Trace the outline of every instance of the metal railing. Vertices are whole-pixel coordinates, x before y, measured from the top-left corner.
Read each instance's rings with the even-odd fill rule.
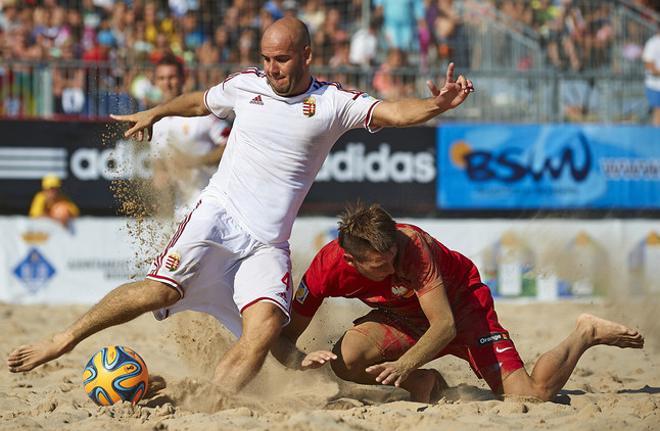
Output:
[[[444,120],[466,121],[547,122],[580,121],[644,123],[648,118],[648,107],[644,94],[643,76],[641,72],[615,73],[608,71],[594,71],[579,73],[557,72],[550,70],[513,71],[504,69],[476,70],[462,70],[473,81],[477,90],[461,108],[443,115]],[[0,118],[104,118],[113,113],[126,113],[145,108],[158,102],[158,93],[150,83],[153,65],[132,66],[107,63],[68,62],[58,63],[6,62],[0,65]],[[347,66],[339,68],[316,67],[313,72],[318,79],[341,82],[345,87],[365,90],[378,97],[393,98],[412,96],[429,97],[426,82],[429,78],[440,84],[444,78],[444,66],[421,72],[418,68],[404,68],[391,71],[365,69]],[[241,65],[222,65],[200,67],[187,71],[186,90],[205,89],[219,82],[230,73],[239,70]]]
[[[645,42],[653,36],[656,32],[656,27],[660,25],[660,16],[652,11],[646,9],[640,10],[638,5],[629,4],[628,2],[622,2],[617,9],[617,17],[615,31],[617,35],[612,45],[613,57],[612,69],[622,73],[644,73],[644,66],[641,60],[641,55]]]
[[[518,31],[514,28],[507,25],[501,18],[490,20],[481,17],[475,19],[464,14],[465,19],[463,25],[466,31],[461,46],[470,53],[470,60],[467,67],[471,70],[507,70],[512,71],[536,69],[541,71],[546,64],[542,48],[537,38],[531,37],[528,33]]]

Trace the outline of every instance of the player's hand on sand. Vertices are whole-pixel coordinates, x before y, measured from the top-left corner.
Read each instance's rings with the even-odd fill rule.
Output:
[[[149,140],[151,139],[152,135],[153,124],[158,120],[153,114],[152,110],[147,110],[145,111],[141,111],[133,114],[125,115],[117,115],[111,114],[111,118],[118,121],[131,123],[131,127],[123,134],[127,138],[132,137],[138,141]]]
[[[447,110],[455,108],[466,100],[470,93],[475,91],[472,81],[461,75],[456,79],[454,79],[454,71],[455,67],[454,63],[450,63],[447,69],[445,82],[442,88],[439,89],[431,80],[426,82],[434,98],[434,101],[441,110],[443,112]]]
[[[337,359],[337,356],[333,353],[329,351],[325,351],[317,351],[307,354],[301,363],[301,368],[304,370],[319,368],[332,360]]]
[[[399,387],[408,377],[414,369],[407,366],[397,361],[386,362],[368,367],[366,368],[366,372],[372,375],[376,376],[376,381],[385,385],[392,385]]]

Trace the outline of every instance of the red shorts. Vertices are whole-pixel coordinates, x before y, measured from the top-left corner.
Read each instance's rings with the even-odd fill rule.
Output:
[[[470,288],[470,292],[453,311],[457,332],[456,336],[435,358],[452,355],[468,361],[477,376],[485,380],[491,389],[497,393],[501,392],[503,379],[513,372],[524,367],[523,363],[507,330],[502,327],[498,321],[489,288],[483,283]],[[430,326],[425,317],[409,317],[394,313],[385,309],[377,309],[354,321],[354,327],[348,330],[358,331],[372,341],[381,352],[383,361],[396,360],[414,345]]]

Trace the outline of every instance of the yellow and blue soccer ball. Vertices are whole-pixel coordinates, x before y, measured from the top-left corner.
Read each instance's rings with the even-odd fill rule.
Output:
[[[114,404],[119,401],[128,401],[134,404],[141,400],[148,388],[148,371],[144,361],[137,353],[128,347],[120,346],[108,346],[101,349],[90,358],[83,372],[83,383],[85,392],[96,404],[105,406]]]

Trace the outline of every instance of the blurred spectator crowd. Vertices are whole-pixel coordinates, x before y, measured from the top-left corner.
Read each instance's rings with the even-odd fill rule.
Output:
[[[613,13],[618,2],[608,1],[561,0],[563,1],[541,0],[523,1],[503,0],[498,3],[502,12],[513,27],[525,26],[539,35],[542,45],[546,49],[547,58],[551,65],[560,70],[570,70],[576,72],[588,69],[609,68],[615,66],[613,55],[619,55],[628,60],[639,60],[645,39],[642,33],[643,28],[635,21],[629,20],[622,24],[620,15]],[[660,2],[649,0],[639,0],[628,2],[644,10],[660,12]],[[615,39],[624,42],[620,52],[613,50]],[[640,17],[653,23],[653,18],[642,13]]]
[[[45,84],[52,86],[56,113],[72,113],[82,110],[90,91],[90,79],[101,79],[106,92],[140,99],[142,104],[149,104],[148,68],[136,66],[154,64],[165,55],[176,55],[189,70],[185,90],[208,87],[222,79],[231,69],[216,65],[252,65],[260,63],[258,44],[263,30],[276,19],[289,15],[296,16],[306,22],[312,34],[315,67],[320,78],[343,81],[350,86],[365,86],[381,97],[399,97],[414,90],[415,81],[400,70],[428,71],[454,60],[461,70],[485,70],[496,67],[518,71],[551,66],[559,70],[579,73],[586,70],[617,70],[621,58],[638,63],[645,40],[636,21],[614,22],[621,17],[613,13],[619,2],[610,0],[198,0],[0,0],[0,49],[3,62],[49,63],[52,71]],[[542,49],[542,61],[537,60],[535,49],[509,63],[486,64],[483,45],[475,35],[495,40],[484,29],[487,22],[498,23],[504,35],[500,51],[490,54],[500,61],[510,55],[512,41],[517,37],[538,42]],[[0,64],[0,86],[21,86],[21,68],[13,66],[10,72]],[[629,0],[642,11],[658,9],[658,2],[651,0]],[[91,67],[78,64],[107,64],[107,71],[95,70],[96,77],[90,77]],[[361,81],[347,72],[359,69],[368,74],[368,81]],[[5,113],[12,111],[6,96],[10,90],[3,89]],[[615,39],[627,41],[614,49]],[[24,73],[34,73],[34,69],[25,67]],[[641,19],[654,20],[641,12]]]

